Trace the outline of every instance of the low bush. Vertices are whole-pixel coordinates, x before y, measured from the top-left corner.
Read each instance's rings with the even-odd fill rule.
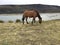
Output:
[[[16,23],[21,22],[18,18],[16,21]]]

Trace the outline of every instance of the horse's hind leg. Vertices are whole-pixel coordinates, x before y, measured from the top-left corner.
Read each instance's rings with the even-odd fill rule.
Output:
[[[24,25],[24,21],[25,17],[23,16],[22,21]]]
[[[26,19],[27,24],[29,24],[27,20],[28,18],[27,16]]]
[[[40,25],[42,23],[42,19],[41,16],[38,16],[39,20]]]

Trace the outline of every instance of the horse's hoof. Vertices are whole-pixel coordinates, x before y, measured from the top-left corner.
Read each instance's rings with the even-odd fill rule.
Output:
[[[41,23],[40,21],[39,23]]]

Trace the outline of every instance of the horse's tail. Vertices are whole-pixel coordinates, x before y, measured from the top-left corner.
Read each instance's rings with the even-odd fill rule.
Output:
[[[42,18],[38,12],[37,14],[39,19],[39,23],[42,23]]]

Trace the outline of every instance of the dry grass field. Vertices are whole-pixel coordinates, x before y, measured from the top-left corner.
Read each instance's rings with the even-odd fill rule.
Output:
[[[21,23],[0,23],[0,45],[60,45],[60,20],[54,20],[50,21],[43,21],[42,24],[40,24],[37,22],[33,25],[30,24],[32,23],[28,24],[24,24],[24,25]]]

